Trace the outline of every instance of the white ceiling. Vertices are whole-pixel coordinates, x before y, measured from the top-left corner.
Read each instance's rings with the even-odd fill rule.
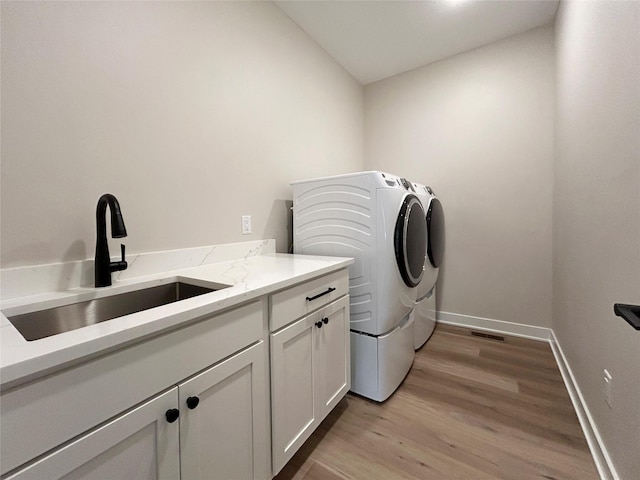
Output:
[[[554,21],[559,0],[420,0],[416,1],[400,0],[365,1],[332,0],[310,1],[295,0],[289,1],[275,0],[276,4],[295,22],[363,85],[437,61],[442,59]]]

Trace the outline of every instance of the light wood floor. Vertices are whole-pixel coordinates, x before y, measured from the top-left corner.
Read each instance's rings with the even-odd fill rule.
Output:
[[[431,339],[417,354],[411,371],[394,395],[381,405],[349,393],[275,479],[280,480],[408,479],[433,480],[467,479],[474,480],[492,479],[523,480],[531,479],[584,480],[598,479],[596,469],[549,345],[545,343],[509,337],[504,342],[474,336],[466,329],[439,325]]]

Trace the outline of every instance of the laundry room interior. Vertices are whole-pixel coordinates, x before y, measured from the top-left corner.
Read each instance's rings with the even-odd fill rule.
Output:
[[[436,316],[439,325],[549,344],[600,479],[640,479],[640,331],[614,312],[614,304],[640,304],[640,5],[639,1],[511,1],[439,0],[435,1],[286,1],[124,2],[2,1],[1,6],[1,211],[0,252],[2,309],[13,307],[26,288],[11,284],[45,265],[69,265],[93,259],[96,239],[95,201],[107,191],[117,197],[127,224],[126,256],[272,239],[278,255],[316,253],[296,250],[295,183],[374,171],[428,187],[441,203],[446,233],[437,279]],[[330,477],[299,473],[297,478],[355,479],[334,467]],[[517,478],[451,474],[450,478]],[[118,252],[117,241],[109,239],[114,257]],[[12,327],[3,315],[2,334]],[[56,290],[71,288],[57,279]],[[336,257],[354,257],[339,250]],[[415,353],[428,350],[430,340]]]

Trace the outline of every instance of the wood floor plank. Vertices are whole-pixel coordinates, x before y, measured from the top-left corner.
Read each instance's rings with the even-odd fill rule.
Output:
[[[430,395],[429,405],[436,409],[451,410],[458,412],[472,412],[480,417],[490,425],[500,426],[507,425],[515,427],[559,441],[564,441],[571,444],[575,442],[583,442],[582,430],[572,419],[567,420],[565,412],[552,410],[542,406],[534,408],[531,403],[506,401],[497,394],[487,390],[477,391],[463,390],[441,386],[437,392],[426,392],[423,387],[405,382],[403,391],[407,391],[414,396]],[[523,411],[529,412],[526,416],[521,415]]]
[[[275,479],[282,480],[389,480],[397,479],[450,480],[458,479],[489,480],[501,479],[594,480],[599,477],[548,343],[506,336],[504,342],[471,335],[471,330],[439,324],[431,339],[417,354],[412,370],[394,395],[384,403],[377,403],[352,394],[346,396]]]

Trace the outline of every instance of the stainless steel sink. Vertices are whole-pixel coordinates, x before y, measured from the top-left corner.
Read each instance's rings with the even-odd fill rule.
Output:
[[[109,320],[145,310],[190,298],[228,287],[227,285],[218,285],[214,288],[204,287],[180,281],[172,283],[105,297],[8,317],[8,319],[22,335],[28,341],[36,340]]]

